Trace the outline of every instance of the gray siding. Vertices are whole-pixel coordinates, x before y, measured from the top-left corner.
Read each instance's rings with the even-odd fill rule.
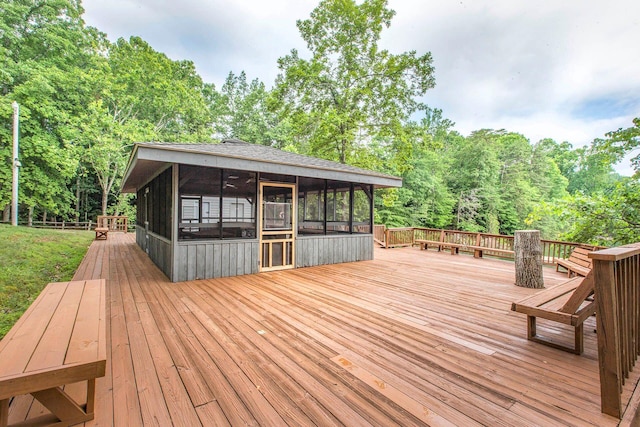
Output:
[[[145,252],[146,252],[147,246],[146,233],[144,228],[138,225],[137,224],[135,228],[136,236],[136,242],[141,249]]]
[[[305,267],[328,264],[369,260],[373,259],[373,236],[370,234],[354,234],[348,235],[310,236],[298,237],[296,241],[296,267]]]
[[[147,253],[149,257],[160,269],[167,277],[171,277],[171,243],[166,239],[150,232],[146,234],[147,238],[145,238],[145,230],[141,227],[136,227],[136,240],[139,246]]]
[[[258,250],[259,246],[257,240],[235,240],[231,241],[199,241],[179,242],[176,246],[176,267],[172,280],[175,282],[250,274],[258,273]]]

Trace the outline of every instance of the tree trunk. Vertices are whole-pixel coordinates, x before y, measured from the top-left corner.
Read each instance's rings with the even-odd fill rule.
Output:
[[[29,206],[28,211],[28,226],[31,227],[33,226],[33,220],[34,208],[33,206]]]
[[[7,204],[3,210],[3,222],[7,223],[10,222],[10,204]]]
[[[101,212],[102,210],[102,215],[106,215],[108,200],[108,196],[109,192],[107,189],[103,189],[102,196],[102,207]]]
[[[531,288],[544,288],[542,269],[542,256],[540,234],[539,230],[522,230],[515,232],[514,242],[515,268],[515,274],[516,278],[515,283],[517,286]]]
[[[80,215],[81,197],[80,184],[81,186],[80,174],[78,174],[76,181],[76,200],[75,217],[75,221],[79,223]]]

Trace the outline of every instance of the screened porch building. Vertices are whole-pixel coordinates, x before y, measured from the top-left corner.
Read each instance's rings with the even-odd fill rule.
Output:
[[[137,194],[136,242],[173,282],[248,274],[281,269],[373,259],[373,223],[374,189],[401,186],[401,178],[236,140],[226,140],[218,144],[139,143],[135,145],[125,173],[122,191]]]

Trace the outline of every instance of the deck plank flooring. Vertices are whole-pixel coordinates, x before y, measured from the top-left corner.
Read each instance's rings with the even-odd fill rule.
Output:
[[[376,250],[374,261],[324,266],[212,280],[171,283],[136,245],[132,234],[110,233],[108,241],[94,241],[73,280],[107,278],[108,359],[106,376],[97,380],[96,418],[86,426],[176,425],[349,426],[495,425],[500,426],[540,425],[615,426],[619,420],[601,414],[595,321],[592,317],[585,322],[585,351],[582,357],[526,341],[526,317],[510,311],[510,304],[536,291],[514,286],[513,262],[407,248]],[[45,409],[24,395],[11,404],[10,423],[41,414]],[[540,320],[539,330],[570,343],[574,336],[570,328]],[[640,376],[633,371],[624,388],[623,401],[628,402]],[[567,276],[545,268],[545,284],[560,284]],[[71,394],[82,388],[71,385],[66,388]]]

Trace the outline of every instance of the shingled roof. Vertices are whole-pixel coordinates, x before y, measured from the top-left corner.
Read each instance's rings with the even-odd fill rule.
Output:
[[[196,144],[156,142],[137,143],[134,148],[125,175],[122,186],[123,192],[134,192],[147,182],[160,170],[173,163],[196,165],[290,175],[335,180],[365,184],[372,184],[378,187],[400,187],[403,181],[397,177],[331,161],[289,152],[262,145],[254,144],[238,140],[225,140],[221,143],[200,143]]]

